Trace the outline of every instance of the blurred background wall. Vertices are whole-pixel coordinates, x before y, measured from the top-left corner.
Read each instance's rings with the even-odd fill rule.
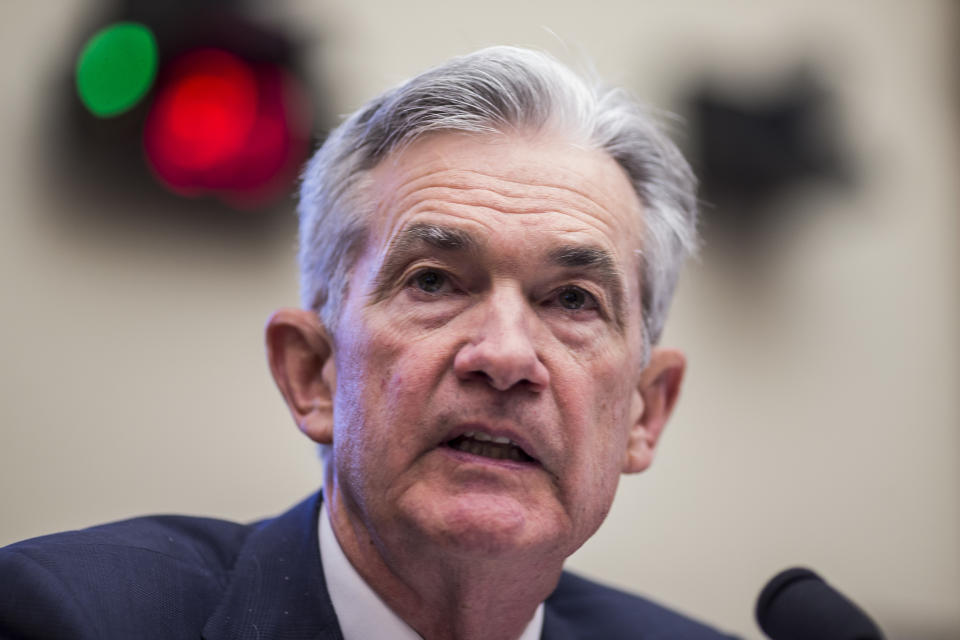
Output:
[[[761,636],[752,620],[753,598],[766,579],[789,564],[811,565],[872,613],[892,638],[960,638],[960,298],[958,5],[950,1],[673,1],[507,2],[284,0],[248,5],[249,15],[294,42],[317,135],[375,93],[449,56],[499,42],[542,48],[577,66],[590,58],[599,75],[686,119],[676,133],[704,176],[706,251],[684,274],[664,342],[686,349],[691,367],[681,401],[652,471],[624,479],[608,523],[568,564],[579,571],[650,596],[750,638]],[[71,0],[0,4],[3,99],[0,103],[0,318],[0,542],[147,513],[178,512],[247,520],[279,512],[319,486],[321,472],[313,449],[292,424],[266,370],[261,329],[272,308],[297,304],[291,183],[271,203],[248,203],[239,210],[212,197],[182,198],[124,173],[90,169],[115,133],[79,135],[72,70],[82,45],[121,5]]]

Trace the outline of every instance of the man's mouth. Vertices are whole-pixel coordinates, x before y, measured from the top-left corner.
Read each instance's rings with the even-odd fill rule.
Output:
[[[503,436],[492,436],[486,433],[478,431],[470,431],[448,441],[445,445],[456,450],[483,457],[500,460],[507,460],[525,463],[533,463],[537,461],[525,452],[520,446]]]

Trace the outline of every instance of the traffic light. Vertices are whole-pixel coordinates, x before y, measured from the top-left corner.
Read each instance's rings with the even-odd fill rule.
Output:
[[[234,209],[258,210],[292,193],[298,170],[309,152],[317,116],[316,93],[303,78],[299,51],[285,31],[256,17],[246,4],[222,0],[184,1],[123,0],[91,21],[92,27],[75,53],[73,110],[71,135],[59,138],[60,144],[75,146],[68,155],[84,166],[85,180],[103,180],[109,188],[122,188],[116,181],[158,187],[179,198],[209,202],[212,198]],[[149,181],[130,177],[137,172],[150,177]]]

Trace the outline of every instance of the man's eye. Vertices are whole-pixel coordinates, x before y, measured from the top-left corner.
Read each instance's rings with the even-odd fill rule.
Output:
[[[578,287],[572,286],[567,286],[557,292],[556,299],[558,304],[563,308],[569,310],[596,309],[598,305],[593,295]]]
[[[423,270],[413,276],[410,283],[423,291],[429,293],[435,293],[441,289],[446,282],[445,276],[437,270]]]

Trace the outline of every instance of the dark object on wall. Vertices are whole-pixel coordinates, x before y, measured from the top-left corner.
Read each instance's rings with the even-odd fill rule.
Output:
[[[773,227],[784,207],[777,206],[785,197],[804,184],[825,181],[844,184],[851,182],[851,172],[843,154],[841,130],[834,115],[829,95],[811,71],[800,71],[789,75],[762,91],[736,93],[729,87],[721,89],[715,81],[705,81],[692,91],[688,101],[692,134],[692,162],[701,181],[701,197],[706,202],[705,231],[711,241],[715,235],[749,241]]]

